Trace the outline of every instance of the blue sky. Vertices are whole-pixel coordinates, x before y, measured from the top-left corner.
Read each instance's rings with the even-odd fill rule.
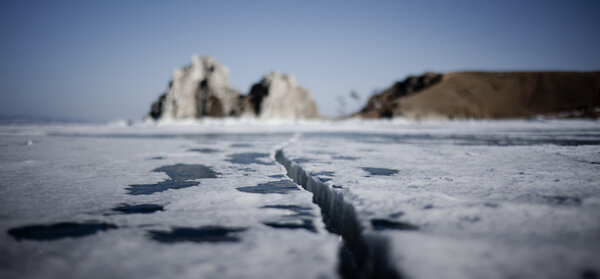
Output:
[[[26,115],[100,121],[119,119],[141,119],[153,101],[164,91],[174,69],[189,63],[193,54],[210,55],[229,68],[231,85],[244,93],[264,75],[273,70],[293,74],[298,82],[312,92],[323,115],[334,116],[339,110],[337,96],[347,96],[352,89],[362,95],[363,102],[375,90],[385,88],[408,75],[432,71],[444,72],[466,70],[600,70],[600,1],[262,1],[20,1],[0,0],[0,97],[0,115]],[[359,106],[348,99],[347,112]]]

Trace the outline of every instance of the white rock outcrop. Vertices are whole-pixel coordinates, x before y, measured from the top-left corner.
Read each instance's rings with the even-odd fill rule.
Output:
[[[169,86],[167,93],[162,96],[153,105],[149,116],[153,118],[169,118],[176,119],[197,118],[205,116],[219,117],[230,116],[238,114],[239,104],[239,92],[229,86],[228,70],[217,62],[214,58],[209,57],[192,56],[192,64],[175,70],[173,74],[173,78]]]
[[[254,115],[261,119],[299,119],[318,118],[318,113],[317,106],[310,92],[297,84],[293,76],[284,74],[277,72],[272,72],[264,77],[260,82],[254,85],[245,100],[243,116]]]
[[[154,102],[147,117],[155,119],[191,119],[205,117],[222,117],[233,116],[256,117],[260,119],[297,119],[318,118],[318,112],[316,104],[309,91],[299,86],[292,76],[276,72],[267,75],[259,82],[253,85],[248,95],[243,96],[237,91],[229,86],[228,70],[211,57],[205,57],[193,56],[192,64],[174,71],[173,78],[166,93],[160,96],[158,100]]]

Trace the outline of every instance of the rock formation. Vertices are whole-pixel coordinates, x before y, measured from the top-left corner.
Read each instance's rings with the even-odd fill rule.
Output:
[[[357,115],[367,118],[392,117],[399,116],[418,119],[432,117],[457,118],[484,118],[488,119],[532,117],[538,115],[545,115],[563,117],[600,117],[600,72],[457,72],[443,75],[428,73],[420,77],[410,77],[403,82],[397,83],[380,94],[371,97],[366,105]]]
[[[172,80],[169,85],[167,92],[159,97],[152,105],[148,117],[155,119],[163,118],[172,119],[187,119],[205,117],[219,117],[232,116],[257,117],[261,119],[289,119],[312,118],[318,117],[318,112],[316,104],[309,91],[297,85],[293,77],[276,72],[267,75],[258,83],[253,85],[249,94],[244,97],[229,86],[227,69],[219,64],[211,57],[203,57],[193,56],[191,65],[175,70]]]
[[[149,116],[155,119],[160,118],[170,118],[175,119],[196,118],[205,116],[218,117],[237,115],[239,107],[239,92],[229,86],[228,70],[222,66],[212,57],[204,57],[194,56],[192,59],[192,64],[175,70],[167,91],[152,105]]]
[[[243,115],[253,115],[263,119],[289,119],[312,118],[318,117],[318,112],[316,104],[309,91],[297,85],[293,77],[282,73],[274,72],[263,78],[260,82],[253,85],[248,95],[244,98],[243,111]]]

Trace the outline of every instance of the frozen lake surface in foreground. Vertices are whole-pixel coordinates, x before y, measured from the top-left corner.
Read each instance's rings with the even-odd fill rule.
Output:
[[[286,122],[261,122],[225,119],[170,123],[123,125],[56,125],[0,126],[0,278],[438,278],[600,278],[600,121],[571,120],[410,122],[398,121]]]

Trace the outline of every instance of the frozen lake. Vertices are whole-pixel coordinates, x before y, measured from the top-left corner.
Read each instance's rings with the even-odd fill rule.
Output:
[[[0,252],[0,278],[423,278],[599,278],[600,270],[600,122],[577,120],[407,122],[403,121],[265,122],[230,120],[208,120],[196,122],[123,125],[56,125],[0,126]]]

